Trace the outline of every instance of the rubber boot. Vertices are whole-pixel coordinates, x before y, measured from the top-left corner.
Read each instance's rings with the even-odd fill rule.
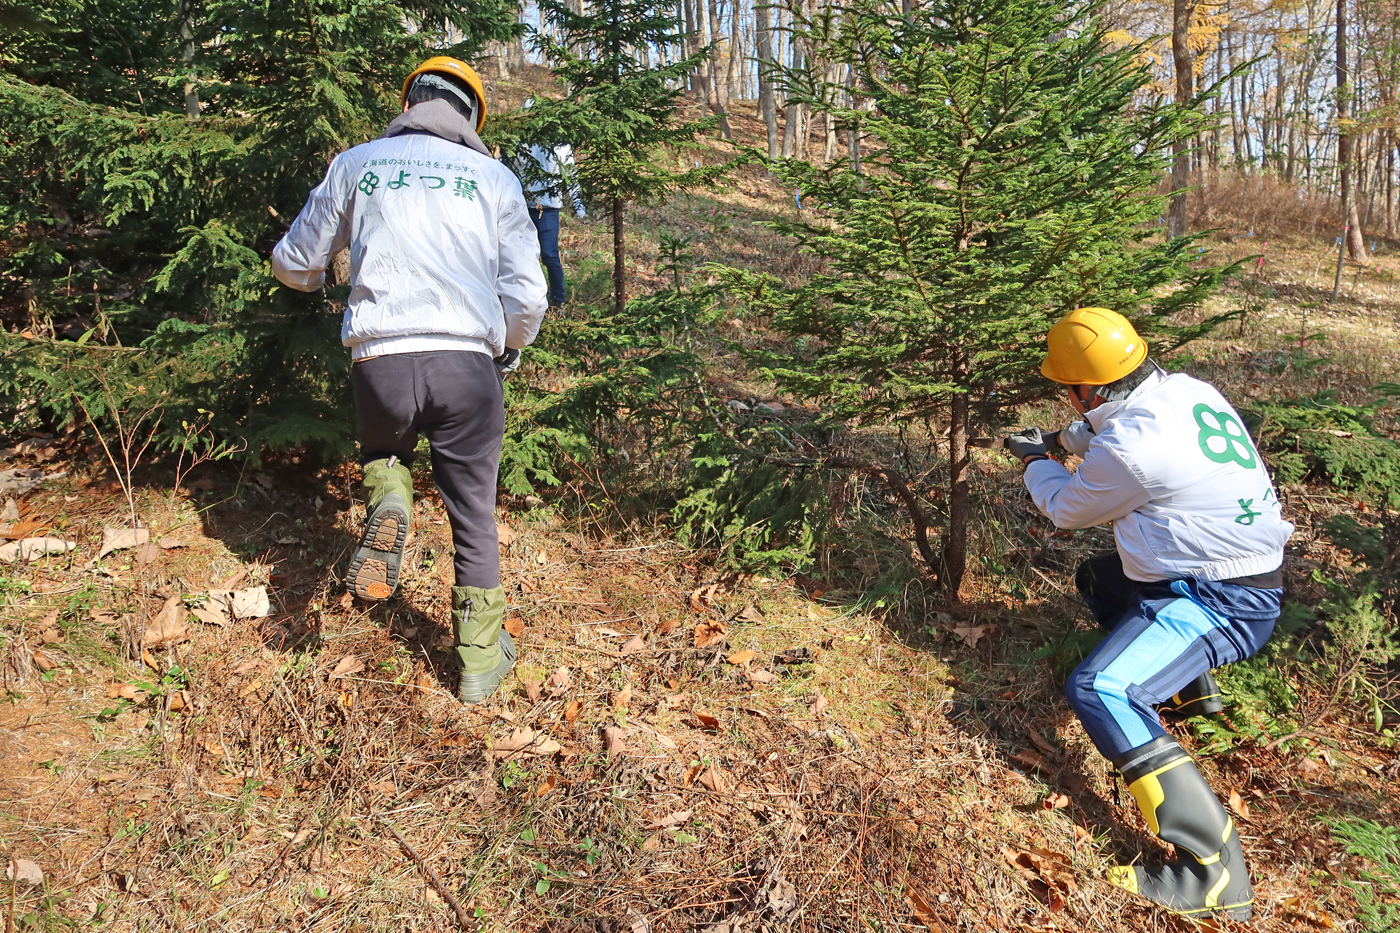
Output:
[[[413,491],[411,474],[407,467],[390,457],[365,464],[363,485],[367,501],[367,515],[363,533],[350,561],[347,577],[351,591],[361,598],[379,600],[391,597],[398,587],[405,544],[410,525]]]
[[[461,666],[461,677],[459,685],[459,701],[469,704],[479,703],[493,695],[514,664],[517,656],[513,640],[503,627],[506,606],[504,590],[500,586],[490,589],[455,585],[452,589],[453,603],[453,625],[457,652]]]
[[[1130,751],[1112,762],[1123,776],[1152,832],[1177,847],[1178,860],[1155,866],[1116,867],[1109,870],[1109,880],[1116,885],[1155,902],[1173,912],[1195,918],[1214,916],[1247,921],[1252,915],[1253,892],[1239,838],[1231,819],[1188,754],[1171,738],[1165,736]]]
[[[1172,718],[1185,719],[1197,716],[1218,713],[1224,710],[1223,694],[1211,673],[1208,671],[1184,687],[1168,701],[1157,708],[1160,712]]]

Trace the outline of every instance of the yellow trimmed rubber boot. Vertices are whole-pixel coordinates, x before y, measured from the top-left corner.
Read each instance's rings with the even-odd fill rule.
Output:
[[[469,704],[480,703],[495,693],[515,662],[517,656],[512,637],[503,627],[506,605],[504,590],[500,586],[490,589],[455,585],[452,589],[453,601],[453,622],[456,649],[461,665],[461,678],[459,684],[459,701]]]
[[[1178,860],[1156,866],[1117,867],[1109,870],[1109,881],[1179,914],[1197,918],[1212,916],[1245,921],[1252,916],[1253,891],[1238,835],[1231,819],[1188,754],[1171,738],[1166,735],[1113,760],[1154,834],[1177,847]]]
[[[1185,719],[1197,716],[1218,713],[1224,711],[1223,693],[1211,673],[1208,671],[1184,687],[1167,702],[1159,705],[1158,710],[1162,713],[1177,719]]]
[[[392,596],[398,586],[404,549],[410,525],[413,490],[411,473],[407,467],[392,457],[366,463],[363,468],[363,487],[366,493],[367,515],[362,536],[351,558],[347,574],[350,590],[361,598],[379,600]]]

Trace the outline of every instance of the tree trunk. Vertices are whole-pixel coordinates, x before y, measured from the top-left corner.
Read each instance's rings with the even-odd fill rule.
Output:
[[[1176,82],[1176,105],[1185,107],[1192,97],[1193,70],[1188,42],[1188,32],[1191,16],[1192,0],[1173,0],[1173,15],[1172,48]],[[1186,189],[1189,185],[1189,156],[1186,139],[1176,139],[1172,144],[1171,196],[1168,214],[1168,236],[1173,237],[1184,236],[1187,227]]]
[[[613,249],[614,253],[614,311],[620,315],[625,309],[627,300],[626,257],[624,239],[624,200],[614,195],[612,202]]]
[[[717,0],[708,0],[707,41],[710,46],[709,56],[711,81],[710,82],[713,99],[711,106],[714,112],[719,116],[721,133],[726,140],[733,141],[733,133],[727,117],[726,102],[722,99],[725,82],[720,70],[719,57],[720,21],[717,8]]]
[[[193,71],[192,65],[196,52],[192,18],[193,14],[191,0],[183,0],[180,6],[179,31],[182,45],[181,52],[181,60],[190,69],[183,89],[186,114],[188,120],[193,121],[200,117],[200,108],[197,83]]]
[[[772,34],[770,20],[770,8],[764,0],[756,0],[756,29],[759,89],[759,110],[767,130],[768,158],[777,159],[781,152],[777,113],[778,108],[771,70],[773,59]]]
[[[1351,85],[1347,54],[1347,0],[1337,0],[1336,15],[1336,68],[1338,139],[1338,160],[1347,252],[1353,261],[1365,263],[1368,259],[1364,238],[1358,219],[1357,199],[1352,190],[1352,139],[1349,126]],[[1338,285],[1334,289],[1334,297],[1339,288],[1340,268],[1338,269]]]
[[[941,588],[954,600],[959,599],[965,573],[969,518],[970,458],[968,444],[968,421],[969,407],[966,394],[954,394],[950,404],[949,461],[949,524],[942,555],[943,571],[940,581]]]

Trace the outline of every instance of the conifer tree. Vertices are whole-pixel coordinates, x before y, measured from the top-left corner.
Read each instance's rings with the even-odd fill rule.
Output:
[[[875,109],[837,111],[841,124],[860,127],[866,149],[859,167],[775,160],[770,166],[808,205],[800,221],[779,226],[821,262],[822,271],[795,287],[737,274],[794,349],[765,359],[781,388],[819,401],[829,418],[858,423],[904,418],[948,427],[947,527],[937,572],[942,586],[956,595],[966,570],[970,463],[967,440],[977,412],[1004,411],[1051,390],[1037,372],[1048,328],[1062,313],[1085,304],[1116,308],[1160,335],[1170,314],[1198,304],[1223,274],[1219,269],[1192,268],[1189,241],[1150,238],[1165,201],[1152,193],[1166,169],[1171,141],[1196,131],[1191,112],[1136,99],[1150,79],[1133,49],[1111,50],[1089,4],[1064,5],[1056,0],[933,0],[905,13],[874,2],[853,10],[845,22],[840,52]],[[836,98],[799,73],[787,89],[820,111]],[[1178,343],[1192,333],[1171,332]]]
[[[716,118],[682,122],[679,111],[684,76],[694,70],[709,51],[702,48],[689,57],[682,55],[684,37],[675,14],[675,5],[664,0],[593,0],[579,12],[562,0],[540,0],[541,10],[559,37],[542,32],[536,40],[568,87],[568,98],[539,102],[532,111],[527,137],[550,145],[567,141],[577,153],[577,179],[587,201],[606,204],[611,215],[614,252],[614,307],[620,314],[627,300],[625,212],[628,202],[651,202],[671,192],[694,188],[724,173],[728,165],[676,169],[676,149],[689,147],[699,134],[715,125]]]
[[[310,4],[194,0],[161,4],[135,0],[15,0],[0,27],[0,276],[7,299],[0,306],[0,430],[67,419],[80,384],[55,392],[55,375],[93,372],[77,362],[119,346],[137,362],[124,369],[139,386],[144,366],[160,376],[174,425],[200,407],[217,412],[215,427],[222,435],[247,438],[250,451],[313,445],[325,452],[345,452],[352,436],[346,360],[338,334],[344,287],[310,299],[285,295],[269,274],[267,254],[338,151],[371,138],[398,112],[402,76],[429,54],[471,55],[488,41],[517,34],[515,0],[319,0]],[[72,338],[92,332],[81,346]]]

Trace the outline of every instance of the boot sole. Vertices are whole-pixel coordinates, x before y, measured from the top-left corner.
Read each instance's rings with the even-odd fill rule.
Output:
[[[408,517],[401,508],[384,507],[377,510],[367,523],[358,546],[352,556],[347,575],[352,593],[364,599],[381,600],[392,596],[398,586],[403,555],[409,524]]]

